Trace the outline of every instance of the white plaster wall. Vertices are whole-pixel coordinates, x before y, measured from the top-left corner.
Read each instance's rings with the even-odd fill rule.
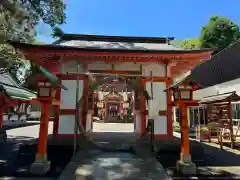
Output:
[[[166,111],[167,109],[167,99],[166,92],[163,91],[166,89],[166,83],[164,82],[153,82],[153,96],[154,104],[152,112],[154,120],[154,134],[167,134],[168,132],[168,127],[167,116],[159,116],[159,111]],[[147,82],[146,85],[146,89],[151,97],[151,82]],[[147,107],[148,110],[148,104],[146,107]],[[151,111],[148,112],[151,113]],[[148,115],[147,118],[148,120]],[[147,121],[146,124],[147,126]]]
[[[59,123],[58,134],[74,134],[75,119],[75,115],[60,115],[59,119]]]
[[[163,135],[167,135],[168,133],[168,125],[167,116],[159,116],[155,119],[154,124],[154,134],[159,135],[159,134]]]
[[[115,70],[122,71],[140,71],[140,68],[141,64],[137,63],[129,62],[125,62],[123,63],[115,64],[114,67]]]
[[[88,64],[88,70],[112,70],[112,64],[106,64],[105,62],[101,61],[96,61],[91,64]]]
[[[144,63],[142,68],[142,72],[144,76],[150,76],[150,72],[152,71],[152,75],[158,77],[165,77],[167,72],[166,71],[166,66],[168,66],[164,64],[150,63]]]
[[[76,84],[77,84],[76,80],[62,80],[62,85],[63,85],[69,89],[67,91],[63,90],[61,90],[61,101],[60,108],[63,109],[75,109],[76,107]],[[82,97],[83,91],[83,80],[79,80],[79,99],[83,98]]]
[[[62,80],[62,84],[68,88],[68,90],[67,91],[61,90],[61,101],[60,108],[63,109],[76,109],[76,80]],[[58,133],[61,134],[72,134],[74,133],[75,115],[60,115],[59,120],[59,126]],[[79,80],[79,98],[80,100],[83,94],[83,80]]]
[[[236,91],[239,95],[240,93],[240,78],[230,81],[228,81],[228,82],[217,85],[216,86],[216,87],[219,91],[220,95],[222,93],[232,92],[230,91]]]
[[[168,125],[167,116],[156,116],[154,119],[154,134],[157,135],[167,135],[168,133]],[[146,119],[146,128],[147,126],[149,117],[148,116],[147,114]]]
[[[207,96],[209,96],[217,94],[218,88],[217,90],[216,86],[211,86],[213,87],[210,87],[196,91],[193,92],[193,99],[197,100],[201,100],[203,98]]]
[[[163,91],[166,89],[166,83],[164,82],[153,82],[153,100],[157,101],[157,105],[156,105],[158,109],[158,111],[161,110],[167,110],[167,99],[166,92]],[[151,82],[147,82],[146,85],[146,89],[150,96],[151,96]]]
[[[74,61],[69,61],[61,65],[61,73],[63,74],[72,73],[76,73],[77,71],[77,62],[73,60]],[[84,71],[83,67],[80,63],[79,67],[80,67],[78,71],[79,73],[83,73]]]

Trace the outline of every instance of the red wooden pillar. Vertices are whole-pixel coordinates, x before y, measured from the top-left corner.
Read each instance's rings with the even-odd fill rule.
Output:
[[[180,159],[184,162],[186,162],[191,161],[190,156],[190,148],[189,135],[189,131],[187,115],[187,110],[188,112],[187,106],[183,104],[183,106],[182,104],[180,108],[181,110],[181,155]]]
[[[141,136],[144,136],[146,133],[146,114],[147,116],[146,109],[146,100],[145,96],[142,95],[140,101],[140,103],[141,107],[140,105],[141,117]],[[146,81],[143,77],[142,79],[142,86],[145,90],[146,85]]]
[[[167,110],[168,126],[168,133],[169,137],[173,137],[173,126],[172,128],[173,120],[173,107],[171,101],[172,103],[172,93],[170,89],[168,89],[166,93],[167,99]],[[167,77],[168,79],[166,83],[167,87],[169,87],[173,82],[173,80],[172,79]]]
[[[2,107],[0,107],[0,130],[3,126],[4,118],[3,120],[4,116],[4,108]]]
[[[49,115],[50,108],[50,104],[46,102],[47,103],[42,103],[41,119],[40,123],[40,127],[38,143],[37,155],[36,156],[36,161],[47,161],[47,151],[48,133]]]
[[[179,105],[181,113],[181,148],[180,161],[177,162],[177,171],[181,172],[183,174],[196,174],[196,165],[191,161],[190,148],[189,131],[187,115],[188,108],[187,104],[185,104],[181,102]]]
[[[3,121],[4,115],[4,107],[5,105],[4,100],[5,96],[4,98],[5,95],[2,91],[0,94],[0,104],[1,102],[0,109],[0,130],[3,126],[4,120]]]

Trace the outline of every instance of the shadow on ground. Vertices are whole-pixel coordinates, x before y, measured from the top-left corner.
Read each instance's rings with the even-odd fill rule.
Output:
[[[202,143],[193,140],[190,142],[191,148],[192,161],[197,165],[197,175],[195,176],[202,177],[200,176],[207,177],[215,176],[228,177],[230,178],[239,175],[240,171],[240,155],[235,154],[235,153],[224,150]],[[171,140],[161,140],[161,142],[155,142],[159,150],[158,153],[157,158],[170,175],[179,177],[184,176],[176,172],[176,163],[180,156],[180,139],[175,137]]]
[[[205,179],[215,177],[225,177],[231,180],[231,177],[234,177],[240,173],[240,156],[231,152],[224,150],[202,143],[195,141],[191,141],[191,149],[192,159],[194,163],[198,166],[197,177],[202,177]],[[29,166],[33,163],[35,156],[37,147],[35,138],[21,136],[19,137],[12,137],[12,140],[7,144],[1,145],[0,152],[0,177],[6,176],[17,177],[34,177],[28,171]],[[48,157],[52,164],[51,169],[44,177],[57,178],[68,163],[72,157],[73,153],[73,142],[68,139],[63,143],[64,140],[58,141],[54,140],[49,135]],[[181,174],[177,173],[175,169],[177,160],[179,160],[180,152],[180,139],[175,137],[171,140],[167,139],[158,141],[155,143],[159,150],[157,156],[157,158],[161,164],[166,170],[168,174],[174,177],[182,178],[186,179],[187,177]],[[119,136],[119,140],[124,137]]]
[[[9,177],[9,180],[14,180],[20,177],[28,178],[31,180],[36,177],[40,178],[42,177],[46,178],[55,179],[59,176],[72,157],[73,153],[73,142],[69,142],[69,143],[62,146],[59,142],[55,144],[53,139],[52,141],[52,135],[49,135],[49,142],[47,152],[49,161],[51,161],[51,169],[46,175],[42,176],[35,176],[29,173],[29,169],[30,165],[34,162],[37,150],[37,139],[32,137],[20,136],[8,136],[8,143],[4,144],[0,144],[0,180],[4,177]]]
[[[8,176],[11,177],[42,177],[40,176],[35,176],[30,173],[29,174],[29,169],[30,165],[34,162],[37,149],[37,145],[35,144],[30,145],[28,144],[25,144],[21,145],[8,145],[9,151],[8,150],[5,157],[9,157],[7,158],[1,158],[0,169],[0,177]],[[48,158],[51,163],[51,167],[50,171],[46,174],[45,173],[44,177],[52,177],[57,178],[65,167],[72,157],[73,153],[73,147],[71,146],[64,146],[48,145]],[[15,149],[14,151],[9,149]]]

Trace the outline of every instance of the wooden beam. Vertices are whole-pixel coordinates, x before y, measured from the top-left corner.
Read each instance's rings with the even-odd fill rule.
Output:
[[[151,52],[153,53],[145,52],[130,52],[132,51],[126,52],[107,52],[101,51],[103,52],[92,51],[92,52],[85,50],[87,49],[80,51],[82,50],[53,50],[45,48],[38,47],[26,48],[22,47],[24,48],[18,47],[23,50],[25,54],[34,54],[38,53],[38,54],[47,56],[50,55],[55,55],[66,56],[70,55],[85,56],[91,56],[89,57],[97,56],[106,56],[129,57],[127,58],[134,57],[140,57],[147,58],[152,57],[157,58],[160,60],[164,58],[166,58],[166,60],[171,61],[185,59],[191,58],[194,59],[194,58],[203,59],[209,58],[212,52],[208,52],[184,53],[180,53],[176,51],[174,52],[170,52],[168,53],[167,51],[163,52]]]

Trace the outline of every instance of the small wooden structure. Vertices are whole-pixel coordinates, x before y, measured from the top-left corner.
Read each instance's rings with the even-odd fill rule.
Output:
[[[205,104],[207,105],[208,113],[208,122],[209,136],[209,140],[211,143],[211,139],[214,137],[213,134],[214,130],[216,133],[215,137],[217,138],[218,144],[219,142],[221,149],[224,143],[229,143],[231,144],[231,148],[235,148],[235,143],[239,140],[236,138],[240,137],[239,128],[239,122],[235,127],[233,123],[232,112],[232,102],[235,102],[240,101],[240,96],[234,91],[230,92],[206,97],[199,101],[199,104]]]

